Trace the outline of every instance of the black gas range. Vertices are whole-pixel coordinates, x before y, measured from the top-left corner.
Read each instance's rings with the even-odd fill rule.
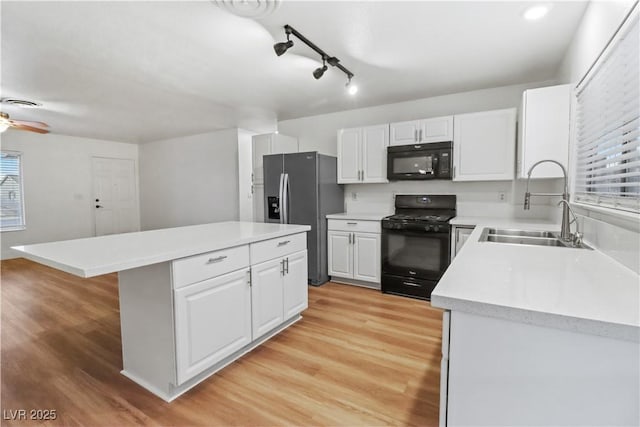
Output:
[[[382,222],[382,273],[381,288],[383,292],[429,300],[432,291],[450,263],[450,244],[451,240],[449,220],[456,216],[456,195],[395,195],[395,214],[384,218]]]

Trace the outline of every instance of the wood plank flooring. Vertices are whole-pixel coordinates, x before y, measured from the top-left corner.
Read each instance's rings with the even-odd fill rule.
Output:
[[[378,291],[331,283],[309,290],[309,308],[298,323],[169,404],[149,393],[119,373],[122,366],[117,281],[115,274],[83,279],[22,259],[1,261],[1,387],[2,425],[70,425],[107,426],[147,425],[240,426],[316,425],[339,426],[404,425],[438,425],[441,328],[441,311],[422,301],[382,294]],[[56,409],[56,421],[41,422],[8,420],[8,410]]]

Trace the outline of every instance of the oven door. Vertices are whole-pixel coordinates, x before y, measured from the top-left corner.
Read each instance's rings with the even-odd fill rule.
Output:
[[[437,281],[444,273],[450,262],[450,232],[429,232],[409,230],[383,229],[382,236],[382,274]]]
[[[433,179],[437,177],[438,163],[438,153],[430,150],[418,150],[414,151],[402,151],[394,152],[390,151],[388,154],[388,163],[387,178],[390,180],[408,180]]]

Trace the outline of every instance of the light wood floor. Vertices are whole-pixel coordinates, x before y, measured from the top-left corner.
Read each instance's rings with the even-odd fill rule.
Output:
[[[202,383],[169,405],[121,375],[121,348],[116,274],[89,279],[81,279],[23,259],[1,262],[1,383],[1,402],[3,411],[22,409],[57,409],[58,419],[44,425],[239,425],[243,426],[308,425],[354,426],[367,425],[437,425],[438,416],[441,331],[441,311],[433,308],[426,302],[382,294],[377,291],[331,283],[318,288],[309,288],[309,306],[301,321]],[[3,425],[27,425],[31,422],[2,420]]]

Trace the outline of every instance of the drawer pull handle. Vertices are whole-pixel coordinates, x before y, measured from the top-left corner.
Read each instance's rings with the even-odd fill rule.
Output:
[[[407,282],[403,282],[404,285],[416,287],[420,287],[420,285],[415,283]]]
[[[347,225],[357,225],[357,222],[347,222]]]
[[[283,246],[291,242],[288,240],[285,241],[280,242],[279,241],[278,246]]]
[[[220,262],[227,258],[227,256],[218,256],[220,257],[213,258],[209,258],[209,261],[208,259],[207,264],[210,264]]]

